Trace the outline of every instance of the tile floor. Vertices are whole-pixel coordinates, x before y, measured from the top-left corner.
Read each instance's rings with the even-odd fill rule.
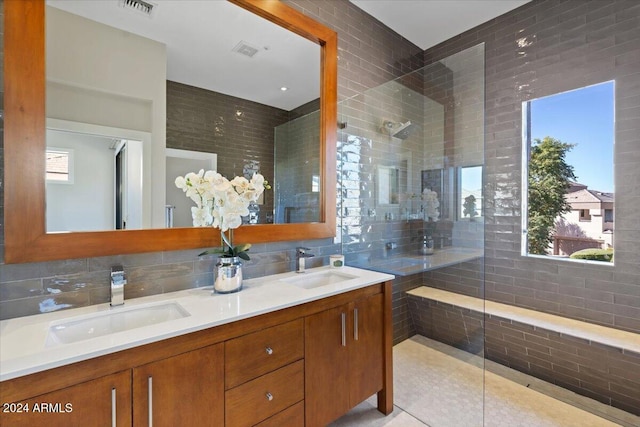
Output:
[[[640,418],[581,396],[481,358],[430,339],[417,335],[394,347],[394,412],[386,418],[375,409],[375,396],[362,403],[342,418],[331,424],[331,427],[353,426],[384,427],[582,427],[640,426]],[[588,410],[579,409],[577,405]]]

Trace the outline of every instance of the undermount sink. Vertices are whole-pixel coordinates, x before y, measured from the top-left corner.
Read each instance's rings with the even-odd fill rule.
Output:
[[[358,277],[350,274],[329,270],[331,271],[326,271],[311,273],[306,273],[298,274],[295,276],[280,280],[305,289],[311,289],[334,284],[354,279]]]
[[[172,302],[133,308],[121,307],[113,308],[107,313],[99,313],[81,318],[52,323],[49,328],[47,339],[47,346],[72,343],[106,335],[156,324],[186,317],[190,315],[180,304]]]

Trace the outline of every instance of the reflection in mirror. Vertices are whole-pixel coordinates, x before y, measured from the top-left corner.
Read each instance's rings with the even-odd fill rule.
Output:
[[[585,260],[612,263],[614,247],[614,184],[613,180],[614,114],[614,81],[604,83],[529,101],[523,104],[525,139],[523,156],[527,178],[523,180],[524,192],[528,196],[523,205],[523,229],[526,233],[523,242],[523,255],[539,255],[563,259]]]
[[[458,206],[458,219],[467,219],[474,221],[476,217],[482,216],[482,203],[483,199],[482,194],[482,166],[471,166],[469,167],[462,167],[458,168],[458,189],[457,194],[459,195]]]
[[[175,177],[180,176],[184,176],[190,172],[202,170],[217,170],[217,155],[213,153],[205,153],[196,151],[172,149],[166,148],[166,176],[165,183],[166,187],[165,226],[169,228],[172,227],[190,227],[193,223],[191,212],[191,207],[194,205],[190,198],[185,197],[184,191],[175,185]]]
[[[276,223],[299,223],[319,221],[319,194],[320,189],[318,172],[320,169],[317,145],[319,138],[319,129],[317,125],[319,121],[318,112],[313,112],[275,127],[275,146],[274,183],[273,196],[275,200],[273,214],[267,212],[266,223],[274,222],[274,214]],[[267,200],[271,197],[269,193]]]
[[[246,223],[318,222],[320,218],[319,189],[313,192],[311,175],[320,177],[320,116],[318,112],[320,88],[320,49],[319,45],[228,2],[221,1],[203,2],[164,1],[155,6],[151,17],[118,6],[118,1],[88,2],[48,0],[46,11],[46,29],[47,117],[79,125],[94,125],[149,133],[150,143],[141,147],[142,160],[112,159],[112,170],[83,181],[92,186],[104,201],[113,201],[115,208],[102,204],[91,205],[80,194],[74,207],[78,217],[90,217],[97,208],[104,213],[88,224],[68,218],[63,223],[52,219],[68,217],[69,203],[47,203],[47,232],[70,231],[178,227],[189,226],[190,206],[170,199],[169,188],[175,177],[168,174],[173,167],[165,149],[207,153],[217,157],[216,170],[231,180],[235,176],[250,177],[258,171],[275,184],[273,192],[267,192],[262,203],[252,205]],[[309,176],[302,185],[290,176],[274,176],[277,163],[303,166]],[[132,204],[120,190],[136,187],[141,208]],[[118,164],[128,167],[135,163],[140,166],[135,175],[125,169],[115,172]],[[76,155],[75,165],[87,167],[86,158]],[[179,173],[197,172],[200,168],[193,162],[194,169]],[[60,200],[53,192],[46,200]],[[288,156],[283,160],[276,158],[279,152]],[[102,136],[113,139],[121,138],[114,134]],[[134,149],[127,146],[123,153],[131,153]],[[78,185],[66,190],[73,193]]]
[[[399,205],[400,183],[400,176],[399,169],[395,167],[379,165],[377,169],[377,179],[376,184],[377,206],[394,205]]]
[[[46,132],[47,153],[54,152],[58,155],[51,158],[47,156],[46,203],[46,227],[48,232],[83,231],[96,231],[108,229],[140,229],[148,226],[149,194],[143,189],[143,150],[150,145],[150,133],[83,123],[70,122],[62,120],[48,119]],[[63,166],[60,155],[63,151],[70,154]],[[50,168],[57,168],[55,178],[51,178]],[[66,167],[69,174],[65,176],[62,172],[62,167]]]

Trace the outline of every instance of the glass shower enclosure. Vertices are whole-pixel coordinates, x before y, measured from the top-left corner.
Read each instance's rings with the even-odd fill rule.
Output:
[[[431,426],[483,426],[484,372],[484,222],[483,207],[484,121],[484,44],[479,44],[339,103],[340,130],[338,137],[338,218],[342,248],[347,264],[393,274],[394,373],[396,380],[394,399],[396,406]]]

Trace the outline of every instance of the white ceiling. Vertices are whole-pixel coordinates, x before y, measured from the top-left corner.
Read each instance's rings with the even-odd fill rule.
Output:
[[[151,17],[118,6],[118,0],[47,0],[47,4],[74,14],[163,43],[167,46],[167,79],[174,81],[234,96],[277,107],[288,111],[319,97],[320,79],[320,49],[318,45],[229,2],[212,0],[157,0],[152,2],[157,5]],[[252,58],[231,51],[241,40],[259,50]],[[280,91],[283,86],[288,87],[287,91]]]
[[[118,0],[47,0],[47,4],[87,18],[164,43],[167,47],[167,76],[169,80],[223,93],[288,110],[295,108],[319,97],[320,46],[225,1],[215,0],[154,0],[157,5],[151,18],[118,6]],[[529,0],[349,0],[421,48],[426,49],[523,4]],[[251,59],[231,51],[242,40],[259,49],[258,53]],[[290,88],[285,93],[279,89],[283,86]]]
[[[503,14],[526,3],[531,0],[349,0],[354,4],[386,25],[422,49],[425,50],[476,26]]]

